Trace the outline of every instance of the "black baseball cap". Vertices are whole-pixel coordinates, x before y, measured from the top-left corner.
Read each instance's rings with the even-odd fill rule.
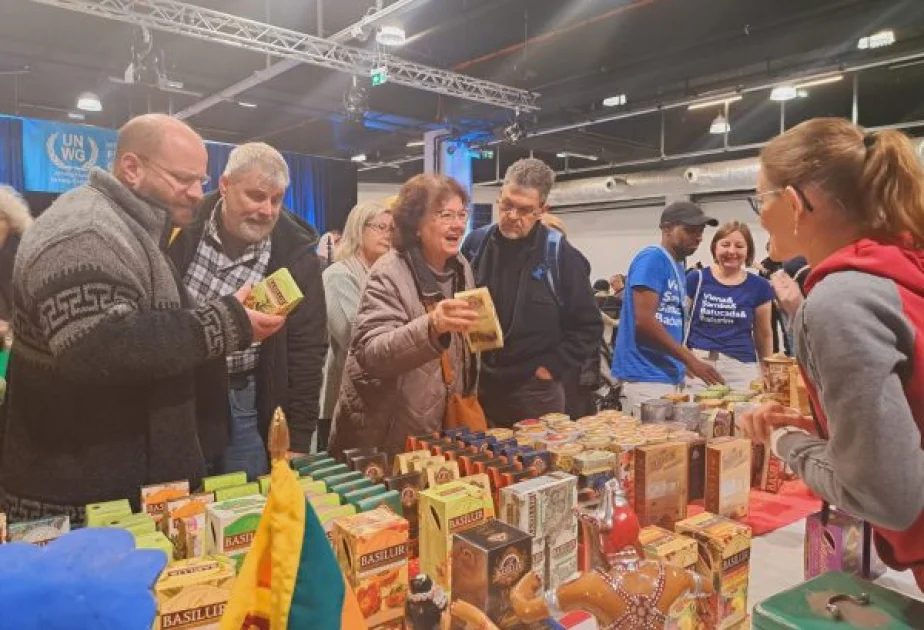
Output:
[[[700,206],[690,201],[679,201],[670,204],[663,210],[660,221],[661,226],[678,224],[690,226],[703,226],[718,227],[719,221],[706,215]]]

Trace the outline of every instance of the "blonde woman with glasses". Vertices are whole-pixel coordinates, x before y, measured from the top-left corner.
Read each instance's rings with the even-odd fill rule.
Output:
[[[335,251],[333,264],[324,270],[323,274],[327,311],[327,321],[330,343],[325,366],[318,437],[318,450],[325,448],[330,430],[330,425],[339,392],[344,365],[352,331],[352,325],[357,313],[363,285],[373,264],[391,248],[394,225],[390,204],[393,198],[378,202],[363,202],[354,207],[348,216],[341,240]]]

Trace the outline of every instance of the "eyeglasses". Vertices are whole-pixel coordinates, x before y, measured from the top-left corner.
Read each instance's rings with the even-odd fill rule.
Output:
[[[391,234],[395,232],[395,225],[381,222],[379,223],[366,223],[365,226],[381,234],[385,234],[386,233]]]
[[[749,196],[748,195],[747,199],[752,209],[758,216],[761,215],[762,209],[764,203],[763,199],[768,196],[773,195],[781,195],[785,190],[785,188],[780,188]],[[794,185],[788,186],[793,189],[801,201],[807,211],[813,211],[814,209],[807,197],[801,189]]]
[[[182,190],[190,188],[197,183],[204,189],[208,186],[212,178],[208,175],[202,175],[202,176],[186,174],[179,174],[170,170],[154,161],[143,156],[139,156],[140,159],[153,167],[162,174],[167,176],[178,184]]]
[[[463,210],[459,212],[442,211],[435,214],[438,221],[442,224],[447,226],[452,224],[457,221],[463,223],[467,223],[469,216],[469,210]]]
[[[500,198],[496,202],[499,212],[502,214],[508,214],[515,211],[517,218],[525,218],[529,216],[538,214],[541,209],[530,207],[522,207],[518,206],[508,199]]]

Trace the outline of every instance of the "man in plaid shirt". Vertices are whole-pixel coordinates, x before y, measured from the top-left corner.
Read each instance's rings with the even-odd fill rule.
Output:
[[[229,437],[227,449],[213,460],[214,473],[246,471],[251,480],[269,471],[265,440],[272,411],[279,405],[287,412],[294,452],[308,452],[317,421],[322,367],[327,348],[326,313],[318,259],[311,251],[317,243],[317,232],[282,209],[282,200],[290,182],[288,166],[277,150],[263,143],[247,143],[232,150],[217,192],[206,197],[192,225],[180,234],[169,250],[193,299],[201,303],[238,291],[241,287],[259,282],[281,267],[287,267],[306,298],[288,317],[284,328],[274,337],[227,356]]]

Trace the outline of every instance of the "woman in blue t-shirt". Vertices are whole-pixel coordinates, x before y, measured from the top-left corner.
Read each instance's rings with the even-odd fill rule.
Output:
[[[699,358],[713,361],[728,385],[735,390],[748,390],[751,382],[760,378],[759,359],[772,353],[771,307],[773,296],[771,285],[767,280],[747,271],[747,267],[753,264],[755,253],[753,238],[747,225],[734,221],[719,227],[711,243],[711,252],[715,262],[707,268],[690,272],[687,277],[687,296],[692,302],[691,318],[687,344]]]

